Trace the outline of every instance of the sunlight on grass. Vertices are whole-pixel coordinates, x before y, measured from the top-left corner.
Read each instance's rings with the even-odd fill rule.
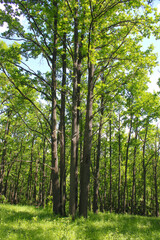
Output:
[[[46,209],[36,208],[32,206],[20,206],[6,205],[0,204],[0,240],[47,240],[86,240],[129,240],[135,239],[140,240],[160,240],[160,218],[150,218],[137,216],[123,215],[119,215],[107,213],[100,213],[97,215],[92,214],[94,213],[89,213],[88,219],[78,218],[74,221],[71,220],[71,217],[62,218],[54,216],[50,210]]]

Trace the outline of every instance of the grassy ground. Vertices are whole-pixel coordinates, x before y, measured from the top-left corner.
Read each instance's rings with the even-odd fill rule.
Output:
[[[100,213],[97,215],[90,213],[88,219],[78,218],[73,222],[72,222],[70,217],[62,218],[54,217],[50,210],[44,209],[38,209],[34,207],[30,206],[13,206],[5,204],[0,204],[0,240],[61,240],[121,240],[130,240],[134,239],[141,240],[160,240],[160,218],[156,218],[152,217],[149,218],[145,217],[125,215],[119,215],[107,213]]]

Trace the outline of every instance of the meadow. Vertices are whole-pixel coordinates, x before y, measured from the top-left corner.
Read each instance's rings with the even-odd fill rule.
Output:
[[[70,216],[68,217],[60,217],[54,216],[50,208],[43,209],[32,206],[23,206],[4,204],[0,204],[0,240],[60,240],[129,240],[135,239],[140,240],[160,240],[160,218],[150,217],[134,216],[125,214],[125,215],[120,214],[120,215],[112,213],[99,213],[97,214],[89,213],[88,219],[80,218],[77,217],[75,221],[72,221]]]

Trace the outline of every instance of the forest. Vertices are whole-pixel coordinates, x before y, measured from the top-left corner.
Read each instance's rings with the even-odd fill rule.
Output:
[[[53,206],[53,213],[62,216],[71,215],[73,220],[78,216],[88,217],[88,211],[125,213],[148,216],[159,216],[160,187],[160,129],[158,124],[160,113],[160,98],[158,90],[152,93],[148,91],[148,84],[150,80],[150,75],[158,64],[157,55],[152,44],[145,48],[143,44],[144,39],[149,39],[152,35],[157,41],[160,37],[160,15],[153,5],[153,1],[141,0],[11,0],[2,0],[0,12],[0,26],[6,26],[5,30],[0,33],[0,202],[6,202],[11,204],[32,205],[45,207],[49,205]]]

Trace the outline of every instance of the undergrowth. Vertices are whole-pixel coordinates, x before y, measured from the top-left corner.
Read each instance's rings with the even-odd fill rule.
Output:
[[[89,213],[88,219],[78,218],[74,221],[71,220],[71,217],[65,217],[65,218],[54,216],[50,209],[46,209],[36,208],[32,206],[19,206],[4,204],[0,204],[0,240],[59,240],[126,240],[130,240],[134,239],[141,240],[160,240],[160,219],[153,217],[145,217],[126,215],[121,215],[106,213],[100,213],[96,215],[92,213]]]

